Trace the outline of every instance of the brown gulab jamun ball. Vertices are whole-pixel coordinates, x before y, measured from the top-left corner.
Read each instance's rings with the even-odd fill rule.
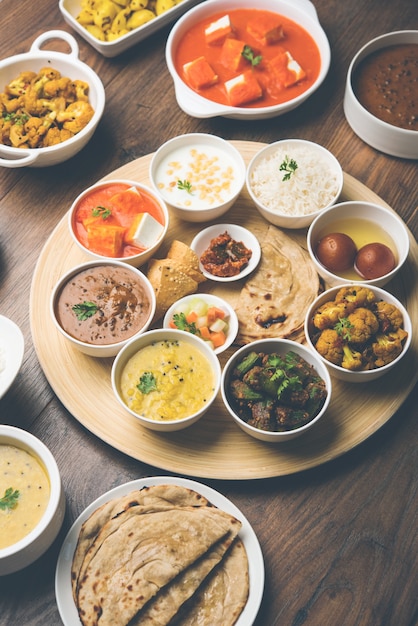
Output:
[[[354,262],[357,252],[357,248],[352,238],[344,233],[329,233],[321,238],[316,247],[315,253],[318,259],[326,269],[332,272],[339,272],[347,270],[353,267]]]
[[[363,246],[358,252],[356,256],[354,265],[357,272],[366,280],[370,280],[378,278],[392,271],[396,265],[396,259],[391,249],[383,243],[370,243]]]

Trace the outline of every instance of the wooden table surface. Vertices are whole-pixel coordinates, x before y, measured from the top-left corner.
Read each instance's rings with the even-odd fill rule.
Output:
[[[354,135],[344,117],[342,104],[347,67],[356,51],[371,38],[389,31],[418,28],[416,0],[354,0],[336,2],[313,0],[330,42],[333,57],[329,74],[317,93],[295,111],[272,120],[246,122],[222,119],[199,120],[189,117],[178,108],[163,54],[169,26],[117,58],[105,59],[77,35],[81,58],[99,74],[105,86],[107,100],[104,116],[91,142],[76,158],[52,168],[0,168],[0,313],[14,320],[22,328],[26,342],[23,366],[13,386],[0,402],[0,422],[28,429],[50,448],[59,465],[67,500],[67,512],[62,531],[50,550],[27,570],[0,579],[0,625],[11,626],[58,626],[61,622],[55,599],[54,576],[58,551],[71,524],[87,505],[108,489],[134,479],[168,473],[122,454],[91,434],[66,411],[50,387],[37,360],[31,337],[29,318],[30,287],[34,267],[47,238],[79,192],[113,170],[153,151],[172,136],[189,132],[209,132],[227,139],[270,142],[283,138],[298,137],[319,142],[335,154],[346,172],[373,190],[402,217],[416,238],[418,233],[417,162],[389,157],[370,148]],[[311,470],[287,476],[250,481],[201,480],[229,498],[242,510],[257,534],[265,560],[265,591],[256,626],[359,626],[411,626],[418,623],[417,479],[418,395],[416,389],[389,422],[359,446],[335,460]],[[68,29],[54,0],[0,0],[0,58],[27,52],[33,40],[44,31],[56,28]]]

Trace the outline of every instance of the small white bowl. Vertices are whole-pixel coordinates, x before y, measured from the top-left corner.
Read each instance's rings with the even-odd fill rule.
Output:
[[[353,88],[353,77],[359,64],[372,53],[381,49],[400,44],[418,44],[418,30],[407,30],[387,33],[375,38],[364,45],[356,54],[350,64],[347,75],[343,106],[346,118],[353,131],[366,143],[377,150],[392,156],[408,159],[418,159],[418,131],[400,128],[379,119],[367,110],[358,99]]]
[[[87,125],[77,134],[62,143],[50,147],[27,149],[10,147],[0,144],[0,166],[11,168],[15,168],[27,166],[36,167],[52,166],[65,161],[77,154],[88,142],[94,133],[103,114],[105,103],[105,91],[100,78],[90,67],[78,58],[79,50],[77,42],[71,34],[60,30],[54,30],[43,33],[35,39],[28,53],[21,54],[12,56],[0,61],[0,90],[23,71],[32,71],[37,72],[44,67],[48,66],[59,71],[62,76],[85,81],[89,86],[89,101],[94,110],[94,115]],[[43,50],[42,46],[51,39],[60,39],[66,42],[70,48],[70,53]]]
[[[49,449],[38,439],[28,432],[16,427],[5,425],[0,425],[0,446],[5,445],[17,447],[31,454],[42,464],[48,475],[50,486],[50,497],[45,511],[35,528],[24,537],[10,546],[0,549],[0,576],[11,574],[28,566],[40,557],[52,544],[56,538],[63,523],[66,505],[65,496],[57,463]]]
[[[81,0],[59,0],[59,7],[65,21],[95,49],[105,57],[112,58],[124,52],[142,41],[162,28],[174,21],[188,9],[195,5],[198,0],[183,0],[168,10],[118,38],[113,41],[102,41],[95,37],[81,24],[76,19],[80,12],[81,8]]]
[[[404,358],[411,344],[412,338],[412,325],[410,317],[407,311],[401,302],[390,293],[378,287],[371,285],[364,285],[364,283],[345,283],[331,288],[320,294],[308,309],[305,320],[304,330],[307,343],[310,348],[329,370],[331,375],[343,381],[353,383],[366,383],[378,379],[391,370]],[[332,363],[326,359],[316,350],[313,339],[313,324],[312,320],[316,310],[326,302],[334,300],[339,290],[345,287],[357,287],[360,289],[366,287],[374,293],[377,299],[392,304],[398,308],[402,314],[403,318],[403,328],[408,334],[404,344],[402,352],[391,362],[379,368],[362,371],[349,370]]]
[[[214,220],[225,214],[237,199],[244,186],[246,167],[242,155],[231,143],[215,135],[200,133],[191,133],[172,138],[162,145],[153,155],[150,165],[149,174],[155,191],[160,194],[172,213],[182,220],[198,223]],[[191,191],[178,189],[178,181],[192,183]]]
[[[319,144],[300,139],[288,139],[275,142],[263,148],[254,155],[247,168],[246,184],[249,195],[260,213],[266,220],[277,226],[292,229],[298,229],[308,227],[317,215],[337,201],[341,193],[343,185],[343,172],[340,164],[333,154]],[[279,169],[282,165],[287,167],[292,159],[296,162],[297,168],[288,172]],[[263,203],[262,194],[269,194]],[[290,178],[284,180],[285,175]]]
[[[347,201],[335,205],[320,213],[310,225],[307,235],[307,247],[311,258],[319,274],[328,286],[340,285],[351,281],[382,287],[395,277],[406,261],[409,251],[409,234],[404,222],[390,209],[373,203],[361,201]],[[378,278],[367,280],[363,280],[360,275],[351,278],[331,272],[320,263],[315,253],[316,246],[325,231],[329,232],[330,225],[349,219],[356,219],[375,223],[378,230],[382,229],[393,243],[396,261],[396,265],[392,271]]]
[[[68,271],[58,280],[53,289],[50,300],[50,313],[55,326],[64,338],[74,347],[88,356],[106,358],[115,356],[131,339],[145,332],[149,327],[154,317],[156,306],[156,296],[151,284],[147,277],[138,269],[120,261],[100,260],[102,261],[92,261],[80,264]],[[149,310],[147,318],[142,326],[136,333],[121,341],[115,343],[99,344],[88,343],[76,338],[64,330],[57,316],[57,302],[63,288],[73,277],[86,270],[97,267],[98,266],[112,266],[114,269],[121,268],[130,272],[134,281],[139,281],[143,288],[149,301]],[[86,300],[90,301],[88,290],[86,290]]]
[[[0,314],[0,399],[4,396],[14,381],[21,367],[24,354],[24,338],[21,330],[12,320]]]
[[[261,258],[261,248],[258,240],[256,236],[244,227],[234,224],[214,224],[201,231],[195,236],[190,245],[199,258],[199,265],[201,271],[205,277],[211,280],[219,282],[231,282],[242,279],[254,271],[258,265]],[[237,275],[224,277],[216,276],[205,270],[200,260],[200,258],[207,249],[213,239],[224,233],[228,233],[232,239],[238,242],[242,242],[248,249],[252,251],[252,255],[247,266]]]
[[[207,0],[190,10],[176,22],[169,35],[166,47],[166,62],[175,87],[175,93],[179,107],[188,115],[198,118],[209,118],[219,116],[235,119],[251,120],[258,119],[267,119],[284,114],[300,105],[316,91],[325,79],[329,69],[331,56],[329,43],[326,35],[319,22],[317,13],[313,3],[308,0],[296,0],[289,2],[281,0]],[[271,11],[284,16],[297,23],[308,32],[314,40],[319,50],[321,61],[320,71],[314,84],[298,96],[286,102],[272,106],[261,107],[253,106],[247,108],[243,107],[226,106],[212,101],[195,92],[182,80],[177,71],[175,65],[176,52],[180,42],[192,26],[196,23],[220,12],[226,13],[235,9],[258,9]]]
[[[153,191],[150,187],[132,180],[122,179],[112,179],[98,182],[85,190],[75,199],[68,213],[68,224],[70,234],[75,244],[85,253],[91,258],[99,260],[118,260],[136,267],[143,266],[157,251],[161,245],[167,232],[169,224],[169,214],[167,206],[160,196]],[[124,185],[127,189],[133,187],[151,197],[155,203],[159,206],[164,222],[161,232],[152,244],[143,251],[139,253],[129,256],[117,257],[109,257],[96,253],[91,250],[81,242],[76,233],[76,216],[77,210],[81,202],[91,194],[103,188],[103,189],[112,185]],[[106,220],[104,220],[103,224],[107,224]]]
[[[214,349],[215,354],[220,354],[233,344],[238,332],[239,324],[236,312],[227,301],[213,294],[201,293],[196,293],[184,297],[175,302],[167,311],[164,317],[163,322],[164,328],[171,328],[170,323],[176,313],[187,312],[193,309],[194,302],[199,307],[202,302],[208,305],[217,307],[225,312],[225,319],[227,326],[226,340],[224,344]]]
[[[113,363],[111,374],[112,387],[116,398],[123,408],[140,422],[144,426],[152,430],[163,432],[172,432],[184,429],[197,422],[207,411],[214,401],[220,388],[221,368],[218,358],[212,348],[196,336],[185,331],[164,328],[149,331],[129,342],[119,353]],[[202,408],[186,417],[180,419],[167,421],[159,421],[144,417],[130,409],[122,398],[120,388],[120,381],[122,373],[129,359],[144,347],[158,341],[176,341],[185,342],[191,345],[199,351],[207,361],[207,368],[212,371],[214,378],[214,386],[211,394]]]
[[[303,345],[287,339],[271,338],[258,340],[244,346],[234,353],[230,358],[223,369],[221,383],[221,392],[223,401],[227,410],[238,426],[246,433],[259,440],[272,443],[280,443],[301,436],[315,426],[325,414],[331,400],[332,386],[330,375],[326,367],[315,352]],[[294,352],[305,360],[309,365],[313,366],[319,376],[324,380],[327,391],[327,396],[323,405],[318,413],[313,419],[302,426],[293,430],[277,432],[261,430],[249,424],[236,413],[229,399],[228,386],[233,372],[237,364],[247,355],[254,351],[267,354],[276,353],[283,357],[290,351]]]

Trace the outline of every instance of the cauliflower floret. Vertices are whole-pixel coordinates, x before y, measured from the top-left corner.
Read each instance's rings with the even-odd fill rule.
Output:
[[[363,361],[362,356],[360,352],[352,348],[347,344],[343,344],[343,359],[341,365],[344,369],[347,369],[353,371],[361,370],[363,366]]]
[[[345,328],[346,336],[347,340],[351,343],[358,344],[366,343],[379,329],[379,323],[377,317],[371,310],[364,307],[359,307],[347,317],[348,323]]]
[[[5,93],[10,96],[14,96],[18,97],[26,93],[27,90],[32,81],[36,78],[36,73],[31,71],[27,71],[25,72],[21,72],[18,77],[10,82],[5,88]]]
[[[71,131],[64,128],[60,129],[56,127],[48,129],[43,142],[44,147],[55,145],[67,140],[74,136],[74,135]]]
[[[324,330],[326,328],[332,328],[341,318],[345,318],[351,310],[345,303],[337,303],[334,301],[329,301],[320,306],[316,311],[314,315],[313,322],[314,326],[320,330]]]
[[[57,123],[63,123],[63,128],[69,130],[75,134],[81,131],[88,123],[94,115],[94,110],[88,102],[78,101],[68,105],[68,106],[65,110],[58,113],[57,118]]]
[[[401,311],[394,305],[390,303],[382,301],[376,303],[374,310],[377,318],[379,322],[380,330],[384,333],[391,331],[395,331],[402,327],[403,323],[403,317]]]
[[[402,351],[404,342],[407,336],[407,332],[400,328],[396,332],[392,332],[386,335],[384,334],[378,334],[376,337],[376,342],[372,344],[372,349],[375,356],[375,367],[381,367],[393,361]]]
[[[352,306],[352,310],[356,307],[363,306],[367,306],[375,302],[376,298],[372,290],[366,287],[354,287],[342,287],[337,293],[335,298],[335,302],[340,303],[346,303],[347,306]]]
[[[335,329],[327,328],[321,332],[315,345],[318,352],[327,360],[336,365],[340,366],[342,362],[344,354],[343,349],[343,344],[339,335]]]

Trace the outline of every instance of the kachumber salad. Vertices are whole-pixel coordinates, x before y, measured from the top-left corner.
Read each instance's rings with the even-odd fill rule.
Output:
[[[288,18],[270,11],[258,9],[235,9],[224,13],[217,13],[193,25],[179,42],[174,61],[178,74],[191,89],[208,99],[221,104],[242,107],[264,107],[276,105],[293,99],[303,93],[315,82],[320,70],[320,54],[317,45],[309,33],[302,27]]]

